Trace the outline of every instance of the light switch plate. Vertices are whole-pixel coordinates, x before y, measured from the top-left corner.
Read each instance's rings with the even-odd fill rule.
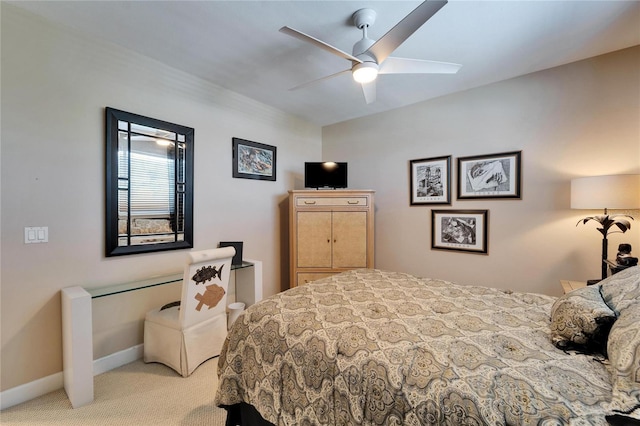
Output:
[[[40,243],[48,243],[48,227],[25,227],[24,232],[25,244]]]

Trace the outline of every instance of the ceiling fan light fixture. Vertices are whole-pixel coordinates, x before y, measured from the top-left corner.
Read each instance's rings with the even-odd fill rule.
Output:
[[[326,80],[351,71],[354,80],[361,85],[365,100],[367,104],[374,103],[376,96],[376,86],[375,81],[379,73],[388,74],[452,74],[457,72],[461,65],[457,64],[404,58],[394,58],[389,56],[448,2],[446,0],[423,0],[423,2],[401,20],[377,41],[368,38],[368,28],[375,22],[376,12],[371,9],[359,9],[351,16],[355,26],[362,30],[362,39],[353,46],[352,55],[312,36],[286,26],[282,27],[280,31],[288,35],[308,43],[351,62],[351,68],[333,74],[296,87],[291,90],[306,86],[312,83]]]
[[[371,82],[377,78],[378,72],[378,65],[373,62],[362,62],[364,63],[359,63],[353,66],[352,70],[352,74],[355,81],[362,84]]]

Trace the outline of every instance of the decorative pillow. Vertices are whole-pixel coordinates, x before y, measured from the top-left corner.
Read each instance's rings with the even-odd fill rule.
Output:
[[[605,301],[617,314],[633,303],[637,303],[640,298],[640,266],[628,268],[616,274],[612,275],[599,283],[602,288],[602,295]]]
[[[636,297],[631,303],[624,307],[610,332],[607,347],[610,363],[612,367],[612,393],[612,399],[609,409],[609,414],[630,419],[640,420],[640,298]],[[625,424],[637,424],[630,421]]]
[[[600,292],[600,285],[592,285],[572,291],[557,299],[551,309],[551,341],[557,347],[564,350],[573,349],[588,353],[605,353],[608,333],[616,318],[615,313],[607,306]]]

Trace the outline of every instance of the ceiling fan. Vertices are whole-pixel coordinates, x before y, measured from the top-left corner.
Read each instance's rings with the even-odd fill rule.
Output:
[[[448,0],[426,0],[404,18],[383,36],[379,40],[375,41],[367,37],[367,29],[375,22],[376,12],[367,8],[356,11],[352,16],[353,24],[363,32],[363,38],[354,45],[352,55],[318,39],[287,26],[282,27],[279,31],[283,33],[312,44],[328,52],[348,60],[352,63],[351,68],[292,88],[294,90],[347,73],[351,71],[354,80],[362,85],[365,100],[367,104],[374,103],[376,96],[376,89],[375,80],[378,74],[424,74],[428,73],[447,74],[454,74],[461,68],[461,64],[414,59],[391,57],[390,54],[445,5]]]

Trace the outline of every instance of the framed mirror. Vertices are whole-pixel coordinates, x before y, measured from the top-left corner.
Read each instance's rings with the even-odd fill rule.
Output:
[[[187,127],[106,107],[106,257],[113,256],[189,248],[193,248],[193,183],[194,129]]]

